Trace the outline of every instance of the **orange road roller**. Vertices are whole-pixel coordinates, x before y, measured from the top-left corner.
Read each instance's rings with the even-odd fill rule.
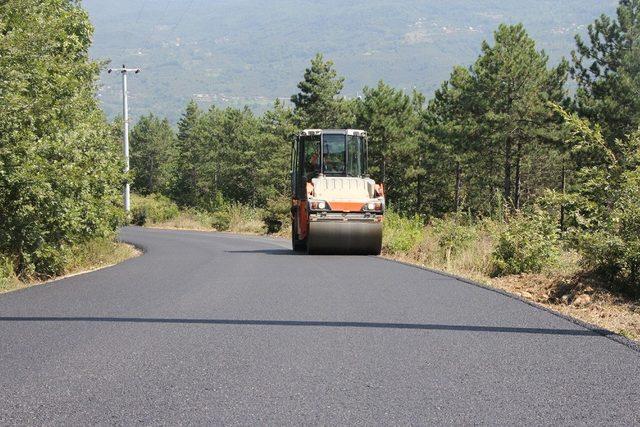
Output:
[[[298,134],[293,144],[291,157],[292,165],[291,183],[292,191],[292,245],[294,250],[311,254],[351,254],[380,255],[382,243],[382,228],[385,205],[383,185],[376,182],[367,175],[367,136],[365,131],[349,129],[307,129]]]

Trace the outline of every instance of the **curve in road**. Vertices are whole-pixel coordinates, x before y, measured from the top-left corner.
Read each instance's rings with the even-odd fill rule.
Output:
[[[126,228],[121,238],[144,249],[145,255],[107,269],[0,296],[0,424],[176,423],[253,424],[419,424],[440,423],[521,424],[639,424],[640,360],[638,352],[589,329],[505,295],[440,274],[373,257],[295,255],[283,240],[209,233]]]

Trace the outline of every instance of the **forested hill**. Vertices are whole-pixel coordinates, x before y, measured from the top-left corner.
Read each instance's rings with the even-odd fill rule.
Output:
[[[392,2],[384,0],[325,1],[271,0],[266,2],[254,0],[85,0],[83,4],[96,28],[92,57],[144,68],[144,72],[132,82],[132,108],[134,117],[150,111],[175,121],[189,98],[196,98],[203,106],[213,103],[220,106],[249,106],[259,111],[272,104],[274,98],[291,96],[301,73],[316,52],[322,52],[334,61],[340,74],[347,76],[344,95],[352,96],[381,79],[398,88],[417,88],[430,97],[436,87],[447,78],[453,66],[472,63],[478,55],[481,42],[489,38],[499,23],[523,22],[538,45],[549,53],[553,62],[574,48],[573,36],[602,13],[613,14],[616,0],[481,0],[407,0]],[[120,111],[119,82],[103,73],[101,97],[107,112],[112,116]]]

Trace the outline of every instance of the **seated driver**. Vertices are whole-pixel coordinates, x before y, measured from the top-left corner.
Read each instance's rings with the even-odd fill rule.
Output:
[[[312,179],[318,176],[320,171],[319,158],[319,157],[317,152],[312,155],[307,164],[306,167],[307,172],[306,177],[308,182],[311,182]]]

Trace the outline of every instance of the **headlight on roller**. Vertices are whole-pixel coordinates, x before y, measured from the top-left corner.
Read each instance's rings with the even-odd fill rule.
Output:
[[[311,201],[310,204],[310,208],[315,211],[317,210],[319,211],[330,210],[329,204],[327,202],[323,201]]]
[[[368,202],[363,206],[362,210],[364,211],[368,211],[375,212],[382,211],[382,203],[380,202]]]

